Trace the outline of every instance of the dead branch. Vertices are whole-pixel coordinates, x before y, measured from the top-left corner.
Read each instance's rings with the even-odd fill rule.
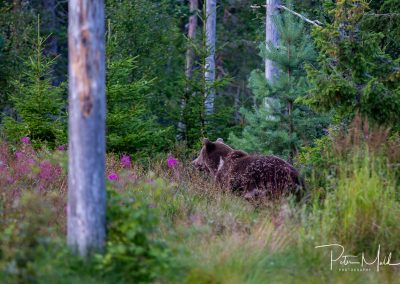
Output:
[[[278,5],[278,8],[281,9],[285,10],[300,18],[306,22],[307,22],[314,25],[315,26],[321,27],[323,25],[320,21],[316,20],[311,20],[305,17],[305,16],[290,9],[285,6],[281,5]],[[254,9],[258,9],[262,7],[266,7],[266,5],[251,5],[250,7]]]

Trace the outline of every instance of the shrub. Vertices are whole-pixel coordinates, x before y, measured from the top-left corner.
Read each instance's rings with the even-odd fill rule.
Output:
[[[0,279],[6,280],[15,283],[31,283],[35,281],[37,273],[34,264],[39,252],[45,250],[50,241],[50,231],[48,224],[53,212],[53,207],[47,202],[42,199],[38,195],[34,195],[29,193],[25,193],[16,205],[14,209],[8,214],[1,226],[2,233],[0,237]]]
[[[98,256],[98,270],[105,275],[111,275],[119,281],[131,283],[144,282],[149,282],[157,278],[163,270],[167,268],[169,263],[169,251],[163,240],[157,238],[157,226],[159,222],[158,216],[152,206],[146,202],[138,195],[131,196],[110,190],[109,197],[107,215],[108,222],[107,229],[108,236],[105,255]]]

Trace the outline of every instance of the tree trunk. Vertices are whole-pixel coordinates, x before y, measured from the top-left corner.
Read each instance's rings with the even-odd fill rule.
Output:
[[[56,13],[56,0],[43,0],[44,17],[44,28],[45,32],[50,33],[52,35],[48,38],[45,50],[46,53],[55,56],[57,53],[57,39],[54,33],[56,30],[56,20],[57,22]]]
[[[206,30],[205,28],[206,40],[207,55],[205,62],[205,80],[206,84],[205,101],[205,112],[206,116],[213,114],[214,110],[214,105],[215,91],[212,86],[215,81],[215,53],[216,31],[216,0],[206,0]]]
[[[190,10],[191,16],[189,17],[188,28],[188,37],[189,41],[193,41],[196,36],[197,24],[197,20],[198,0],[190,0]],[[181,101],[180,107],[181,109],[181,113],[180,120],[178,124],[178,135],[177,137],[180,141],[185,135],[186,129],[186,125],[184,121],[183,114],[189,96],[188,92],[188,88],[186,88],[185,93],[185,97]],[[186,64],[185,73],[187,81],[191,80],[193,73],[194,56],[195,56],[193,49],[189,43],[186,53]]]
[[[234,119],[236,123],[239,123],[240,121],[240,98],[241,90],[244,89],[244,81],[241,81],[237,86],[236,92],[234,98]]]
[[[68,183],[68,244],[82,256],[86,256],[93,251],[101,251],[104,247],[106,234],[105,225],[106,194],[105,189],[105,113],[106,109],[105,98],[105,75],[104,8],[103,0],[69,0],[69,25],[68,36],[69,58],[69,140]]]
[[[188,32],[188,36],[189,40],[193,41],[196,37],[197,23],[198,0],[190,0],[190,10],[191,16],[189,17]],[[189,45],[189,46],[186,53],[186,67],[185,72],[187,80],[192,78],[193,71],[194,53],[194,52],[193,48]]]
[[[275,25],[274,18],[278,13],[278,7],[281,1],[277,0],[266,0],[266,44],[267,44],[266,48],[268,49],[268,43],[272,44],[273,46],[277,46],[279,39],[279,35]],[[270,60],[266,58],[265,61],[265,77],[269,83],[273,83],[275,77],[278,71],[274,63]]]

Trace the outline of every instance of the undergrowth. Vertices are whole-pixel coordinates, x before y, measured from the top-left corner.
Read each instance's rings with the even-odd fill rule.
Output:
[[[309,198],[299,204],[289,198],[257,207],[227,192],[221,192],[210,178],[192,170],[186,161],[170,156],[144,164],[132,162],[128,156],[109,155],[107,159],[108,215],[108,239],[105,253],[86,261],[75,256],[65,246],[66,204],[66,178],[64,169],[66,154],[63,149],[54,152],[35,150],[27,142],[13,148],[3,142],[0,146],[1,219],[0,258],[0,282],[6,283],[267,283],[395,283],[399,276],[399,266],[381,266],[378,273],[375,265],[368,266],[370,271],[340,271],[341,266],[338,260],[331,265],[329,248],[315,248],[325,244],[341,244],[345,249],[345,253],[360,256],[363,252],[369,261],[375,260],[379,246],[382,259],[392,251],[391,263],[399,262],[400,257],[398,236],[400,232],[398,217],[400,212],[398,174],[398,138],[388,135],[377,142],[378,132],[370,130],[367,136],[361,131],[352,130],[345,134],[335,132],[313,148],[305,149],[298,161],[303,169],[314,169],[305,173]],[[355,135],[370,138],[356,140]]]

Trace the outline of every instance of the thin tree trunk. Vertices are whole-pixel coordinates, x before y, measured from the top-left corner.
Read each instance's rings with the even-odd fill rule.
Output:
[[[68,177],[68,243],[73,249],[78,251],[82,256],[86,256],[93,251],[101,251],[104,247],[106,234],[105,225],[106,194],[105,189],[105,113],[106,109],[105,98],[105,74],[104,5],[103,0],[69,0],[69,28],[68,33],[69,55],[69,146]]]
[[[194,41],[196,36],[197,24],[197,20],[198,0],[190,0],[190,10],[191,16],[189,17],[188,28],[188,37],[189,41]],[[185,93],[185,97],[182,99],[180,104],[181,112],[180,120],[178,124],[178,135],[177,137],[180,141],[185,135],[186,129],[186,125],[184,121],[183,115],[186,105],[189,94],[188,95],[189,88],[186,88]],[[187,81],[192,80],[193,70],[194,58],[195,54],[193,49],[189,43],[186,53],[186,64],[185,73]]]
[[[215,91],[212,86],[215,81],[215,53],[216,31],[216,0],[206,0],[206,27],[205,31],[206,37],[206,46],[208,55],[205,61],[205,80],[206,84],[205,103],[205,116],[213,114],[214,110],[214,105]]]
[[[235,122],[239,123],[240,119],[240,96],[242,88],[244,88],[243,86],[243,82],[240,82],[240,84],[238,84],[234,98],[234,118]]]
[[[57,54],[57,39],[54,33],[56,30],[56,0],[43,0],[44,16],[45,16],[44,20],[45,24],[45,31],[52,34],[47,41],[45,52],[48,54],[52,54],[53,56]]]
[[[196,37],[197,23],[198,0],[190,0],[190,10],[191,16],[189,17],[188,32],[188,36],[189,40],[193,41]],[[187,79],[191,79],[193,74],[194,52],[193,48],[189,45],[189,46],[186,53],[186,67],[185,71],[186,77]]]
[[[279,35],[275,25],[274,18],[277,15],[280,2],[279,0],[266,0],[266,44],[267,44],[266,48],[268,49],[268,44],[272,44],[273,46],[277,46],[279,39]],[[270,60],[266,58],[265,61],[265,77],[269,83],[273,83],[275,77],[278,71],[274,63]]]
[[[44,29],[47,34],[51,34],[47,40],[45,47],[45,54],[49,54],[52,56],[56,56],[58,52],[57,35],[56,37],[57,27],[56,4],[56,0],[43,0],[44,19],[43,24]],[[52,85],[59,85],[60,79],[56,71],[57,67],[56,64],[51,67],[53,74]]]

